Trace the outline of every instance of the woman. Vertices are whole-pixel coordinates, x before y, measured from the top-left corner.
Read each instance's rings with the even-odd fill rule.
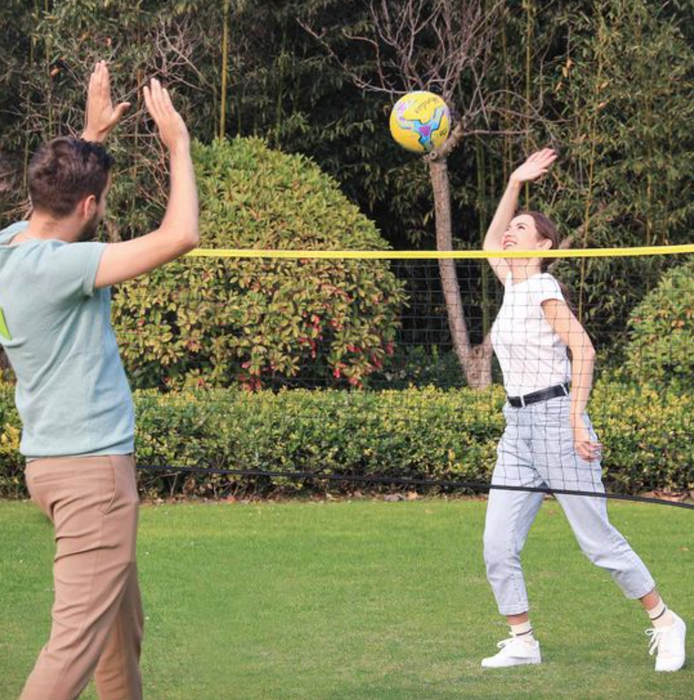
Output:
[[[595,353],[589,337],[572,312],[556,279],[548,271],[549,258],[490,258],[489,262],[505,289],[503,304],[492,330],[493,345],[502,370],[508,400],[504,408],[507,425],[498,447],[498,458],[492,484],[603,492],[599,444],[585,410],[591,389]],[[541,662],[540,646],[533,636],[520,556],[528,531],[543,501],[543,493],[492,489],[489,497],[484,538],[484,552],[487,574],[501,614],[506,616],[511,629],[511,637],[499,643],[499,653],[482,661],[482,666],[496,668]],[[639,599],[652,621],[650,654],[657,652],[656,671],[678,671],[684,663],[686,626],[682,620],[665,606],[646,567],[619,532],[609,522],[604,497],[557,495],[579,544],[588,559],[609,572],[628,598]],[[486,236],[483,248],[488,251],[545,250],[558,248],[560,241],[555,226],[538,212],[516,212],[521,186],[546,174],[557,156],[550,148],[535,153],[513,173]]]

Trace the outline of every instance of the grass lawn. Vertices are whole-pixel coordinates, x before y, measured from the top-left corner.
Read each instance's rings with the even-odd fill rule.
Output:
[[[537,637],[541,640],[545,663],[538,667],[483,672],[478,662],[507,634],[485,579],[481,548],[485,502],[426,500],[391,503],[368,501],[144,506],[139,541],[140,574],[147,619],[143,664],[146,697],[150,700],[202,700],[298,698],[337,699],[540,698],[694,698],[694,659],[678,674],[655,674],[647,652],[646,619],[638,604],[625,600],[608,575],[592,566],[580,553],[557,503],[546,502],[532,531],[524,557]],[[0,700],[15,700],[48,632],[51,601],[52,527],[30,503],[0,502]],[[694,513],[656,506],[611,504],[611,517],[651,568],[666,598],[694,629]],[[91,688],[83,697],[96,698]]]

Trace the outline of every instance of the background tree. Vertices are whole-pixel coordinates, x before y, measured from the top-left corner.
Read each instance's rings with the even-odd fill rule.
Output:
[[[644,0],[594,0],[578,15],[571,7],[553,17],[552,31],[535,39],[542,51],[553,56],[542,71],[537,64],[532,71],[539,76],[537,98],[549,119],[542,130],[532,129],[531,136],[536,142],[549,138],[562,145],[561,163],[544,187],[533,193],[532,203],[546,210],[573,239],[573,247],[648,246],[690,242],[694,216],[694,167],[694,133],[690,127],[694,113],[690,90],[694,75],[694,53],[676,23],[667,20],[665,9]],[[622,340],[630,310],[656,283],[665,269],[678,261],[670,255],[650,258],[596,258],[560,263],[560,272],[574,292],[579,317],[589,325],[603,346]],[[537,21],[548,27],[545,17]]]
[[[500,17],[501,3],[490,3],[483,0],[407,0],[396,7],[387,0],[373,0],[370,4],[371,22],[362,36],[347,36],[373,50],[374,69],[367,74],[342,60],[333,49],[325,31],[320,33],[307,24],[303,24],[362,89],[398,95],[415,90],[428,90],[440,95],[454,111],[455,123],[445,144],[426,158],[433,193],[437,250],[453,251],[453,230],[448,158],[464,138],[491,133],[491,115],[502,108],[498,95],[490,92],[486,82],[490,61],[490,52]],[[488,335],[479,346],[472,346],[454,261],[440,259],[439,267],[453,345],[469,385],[476,388],[491,384],[491,345]],[[460,84],[465,84],[466,100],[461,100]]]

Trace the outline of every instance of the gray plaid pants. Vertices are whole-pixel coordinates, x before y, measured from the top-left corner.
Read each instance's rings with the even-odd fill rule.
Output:
[[[492,479],[492,484],[578,490],[604,494],[601,463],[584,461],[575,451],[570,420],[570,398],[563,396],[516,409],[506,404],[503,409],[507,425],[497,449],[498,458]],[[488,577],[501,615],[514,615],[529,611],[529,606],[520,557],[529,530],[545,497],[542,493],[491,489],[488,502],[484,538],[484,555]],[[633,599],[641,598],[655,588],[655,583],[645,565],[632,549],[623,535],[608,520],[606,499],[600,497],[557,495],[580,547],[591,562],[608,571],[627,597]],[[586,413],[585,418],[594,440],[598,439]]]

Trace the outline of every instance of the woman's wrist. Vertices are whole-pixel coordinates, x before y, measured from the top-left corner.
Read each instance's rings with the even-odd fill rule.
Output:
[[[581,425],[583,420],[584,410],[572,409],[570,415],[570,421],[572,426]]]

